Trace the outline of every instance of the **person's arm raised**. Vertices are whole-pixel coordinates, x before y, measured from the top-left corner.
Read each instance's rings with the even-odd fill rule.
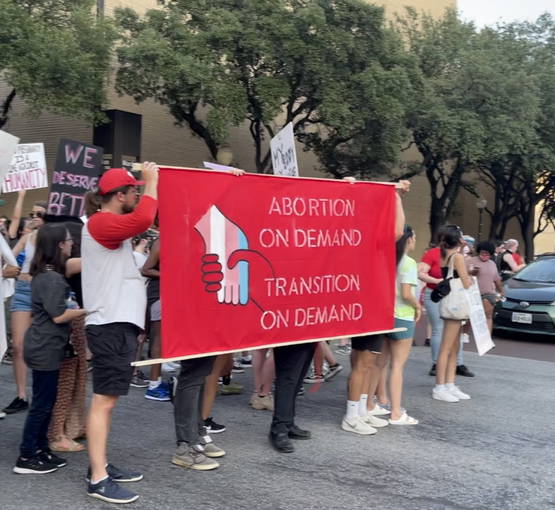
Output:
[[[142,178],[145,182],[145,185],[143,195],[145,196],[149,196],[157,200],[158,196],[158,189],[157,191],[159,173],[159,169],[156,163],[144,161],[142,168]]]
[[[403,235],[406,221],[405,214],[402,201],[402,197],[407,194],[410,190],[411,181],[403,180],[397,184],[396,206],[395,227],[395,238],[396,240],[400,239]]]
[[[26,190],[20,190],[16,201],[12,215],[10,226],[8,232],[9,239],[16,239],[17,235],[21,221],[23,204],[26,193]]]

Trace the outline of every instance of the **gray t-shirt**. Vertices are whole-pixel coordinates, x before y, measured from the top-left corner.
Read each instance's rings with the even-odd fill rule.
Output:
[[[24,348],[24,358],[27,365],[31,369],[44,371],[57,370],[65,355],[65,348],[69,340],[70,328],[70,323],[57,324],[53,322],[52,318],[62,315],[66,310],[66,301],[70,293],[70,288],[63,276],[55,271],[48,270],[34,276],[32,282],[32,324],[25,335]]]

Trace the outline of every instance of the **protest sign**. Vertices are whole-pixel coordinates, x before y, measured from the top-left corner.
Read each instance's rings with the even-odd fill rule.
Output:
[[[273,171],[274,175],[287,176],[292,176],[299,177],[299,172],[296,154],[294,133],[292,123],[288,123],[270,142]]]
[[[102,164],[103,148],[67,139],[61,139],[59,144],[49,197],[48,213],[54,215],[65,215],[79,217],[84,215],[84,195],[89,191],[96,190]]]
[[[9,170],[10,164],[12,161],[13,155],[15,154],[19,140],[20,139],[4,131],[0,130],[0,178],[1,180]]]
[[[235,167],[228,166],[210,162],[203,161],[203,166],[208,169],[223,171],[230,171],[235,170]]]
[[[469,308],[469,317],[478,353],[481,356],[485,354],[495,346],[492,340],[483,306],[482,300],[478,285],[475,278],[473,278],[474,282],[472,286],[464,292]]]
[[[4,177],[2,184],[2,192],[7,193],[22,190],[38,189],[48,187],[47,170],[44,147],[44,143],[31,143],[27,144],[19,144],[11,162],[8,172]]]
[[[353,336],[392,329],[395,291],[395,240],[394,235],[395,187],[386,184],[350,183],[320,179],[291,179],[253,174],[238,177],[221,172],[184,169],[160,168],[159,209],[161,236],[162,357],[167,358],[191,357],[344,336]]]

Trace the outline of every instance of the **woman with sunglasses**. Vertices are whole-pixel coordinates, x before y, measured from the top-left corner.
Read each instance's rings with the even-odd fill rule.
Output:
[[[23,344],[24,336],[31,323],[31,283],[30,266],[35,253],[35,247],[37,232],[44,224],[44,220],[47,204],[43,202],[36,202],[30,214],[33,231],[21,237],[13,249],[13,253],[17,258],[23,251],[25,256],[21,268],[21,272],[15,284],[15,291],[11,301],[10,314],[12,337],[13,371],[16,384],[17,395],[9,405],[2,410],[6,413],[11,414],[27,410],[29,404],[26,395],[27,368],[23,359]]]
[[[19,474],[42,474],[51,472],[66,465],[66,461],[53,454],[49,449],[47,433],[53,409],[56,399],[60,365],[66,356],[74,355],[70,341],[70,322],[85,315],[85,310],[68,307],[70,288],[64,277],[66,262],[71,253],[73,241],[65,225],[61,224],[49,224],[42,227],[36,237],[36,251],[29,272],[33,276],[32,287],[32,299],[33,321],[25,335],[24,348],[24,361],[32,369],[33,381],[33,393],[32,404],[26,419],[20,451],[20,455],[12,471]]]

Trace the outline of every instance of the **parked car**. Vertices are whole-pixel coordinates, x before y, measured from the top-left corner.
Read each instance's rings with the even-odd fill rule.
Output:
[[[545,255],[538,258],[504,283],[506,300],[497,304],[494,313],[494,329],[514,332],[547,335],[555,335],[555,255]]]

